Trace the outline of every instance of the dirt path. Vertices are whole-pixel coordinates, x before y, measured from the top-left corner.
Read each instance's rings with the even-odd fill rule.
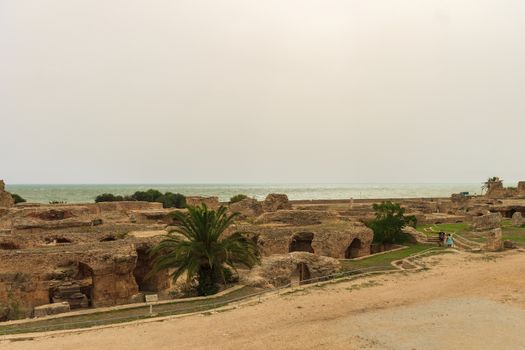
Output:
[[[200,315],[162,322],[128,326],[14,342],[0,341],[0,349],[19,350],[58,350],[110,349],[115,350],[176,349],[426,349],[525,349],[525,252],[515,252],[506,254],[488,255],[449,254],[427,258],[427,262],[434,266],[429,271],[375,277],[321,287],[315,287],[283,296],[276,296],[259,304],[206,316]]]

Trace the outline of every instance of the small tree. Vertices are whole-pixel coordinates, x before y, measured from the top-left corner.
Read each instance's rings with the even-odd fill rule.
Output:
[[[11,194],[11,195],[14,200],[14,202],[15,204],[20,203],[26,202],[26,200],[19,195],[17,194]]]
[[[405,209],[400,206],[400,204],[387,201],[379,204],[374,204],[373,207],[376,213],[376,217],[368,225],[374,232],[374,242],[383,243],[399,243],[405,241],[406,236],[402,231],[404,226],[415,226],[417,222],[416,216],[405,216]]]
[[[158,201],[162,203],[164,208],[185,208],[186,206],[186,197],[183,195],[179,193],[166,192],[165,194],[160,196],[157,200]]]
[[[231,197],[230,200],[230,204],[238,202],[247,198],[249,198],[246,195],[242,194],[238,194],[236,195]]]
[[[175,282],[185,271],[189,282],[196,277],[198,281],[198,295],[209,295],[214,294],[219,290],[218,283],[226,280],[225,267],[235,269],[240,265],[251,268],[260,262],[260,253],[256,244],[239,232],[235,232],[225,238],[224,232],[232,223],[237,214],[227,215],[227,209],[223,206],[216,210],[210,210],[203,204],[197,207],[189,207],[187,213],[177,212],[173,214],[175,221],[175,229],[161,242],[150,251],[151,256],[155,256],[153,273],[168,269],[175,269],[171,276]],[[176,232],[180,235],[172,235]]]

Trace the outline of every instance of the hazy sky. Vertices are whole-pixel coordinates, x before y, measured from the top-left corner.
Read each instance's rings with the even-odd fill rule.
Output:
[[[308,182],[479,182],[493,174],[512,181],[525,178],[525,1],[441,0],[256,0],[141,0],[0,0],[0,177],[11,183]]]

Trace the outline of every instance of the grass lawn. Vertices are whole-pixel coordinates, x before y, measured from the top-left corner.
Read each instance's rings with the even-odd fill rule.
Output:
[[[449,233],[456,232],[454,233],[462,234],[469,231],[471,229],[467,223],[446,223],[444,224],[433,224],[417,225],[416,229],[421,232],[427,235],[437,235],[438,231],[443,231]],[[432,228],[434,232],[432,232],[428,229]]]
[[[404,244],[409,248],[382,254],[376,255],[371,256],[367,258],[359,260],[341,260],[342,269],[346,271],[350,271],[363,268],[376,267],[382,267],[396,269],[391,266],[391,262],[397,260],[405,258],[411,255],[422,251],[435,246],[431,245],[417,244],[412,244],[408,243]]]
[[[515,242],[519,245],[524,246],[525,244],[525,227],[524,225],[520,226],[513,226],[511,220],[503,220],[502,225],[503,239],[507,240],[511,240]]]
[[[420,232],[421,232],[427,235],[437,235],[437,232],[442,231],[449,233],[453,232],[457,233],[466,238],[476,242],[482,243],[486,241],[485,234],[472,231],[467,223],[451,223],[449,224],[439,224],[419,225],[415,228]],[[525,246],[525,226],[513,226],[511,220],[506,219],[502,221],[502,231],[504,240],[511,240],[522,246]],[[429,231],[431,227],[434,232]]]
[[[139,307],[130,309],[118,310],[75,316],[67,316],[54,319],[37,321],[3,326],[0,323],[0,335],[59,330],[82,328],[119,323],[142,319],[149,317],[149,305]],[[154,315],[161,316],[174,315],[209,310],[218,307],[226,305],[234,300],[262,291],[263,290],[251,287],[244,287],[223,296],[207,300],[190,301],[156,305],[153,308]]]

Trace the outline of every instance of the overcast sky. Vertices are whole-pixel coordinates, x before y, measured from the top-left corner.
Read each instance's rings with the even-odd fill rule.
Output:
[[[121,0],[0,0],[0,177],[11,183],[44,183],[357,182],[477,182],[496,174],[511,182],[525,177],[525,1],[493,0],[317,0],[167,0],[141,1]]]

